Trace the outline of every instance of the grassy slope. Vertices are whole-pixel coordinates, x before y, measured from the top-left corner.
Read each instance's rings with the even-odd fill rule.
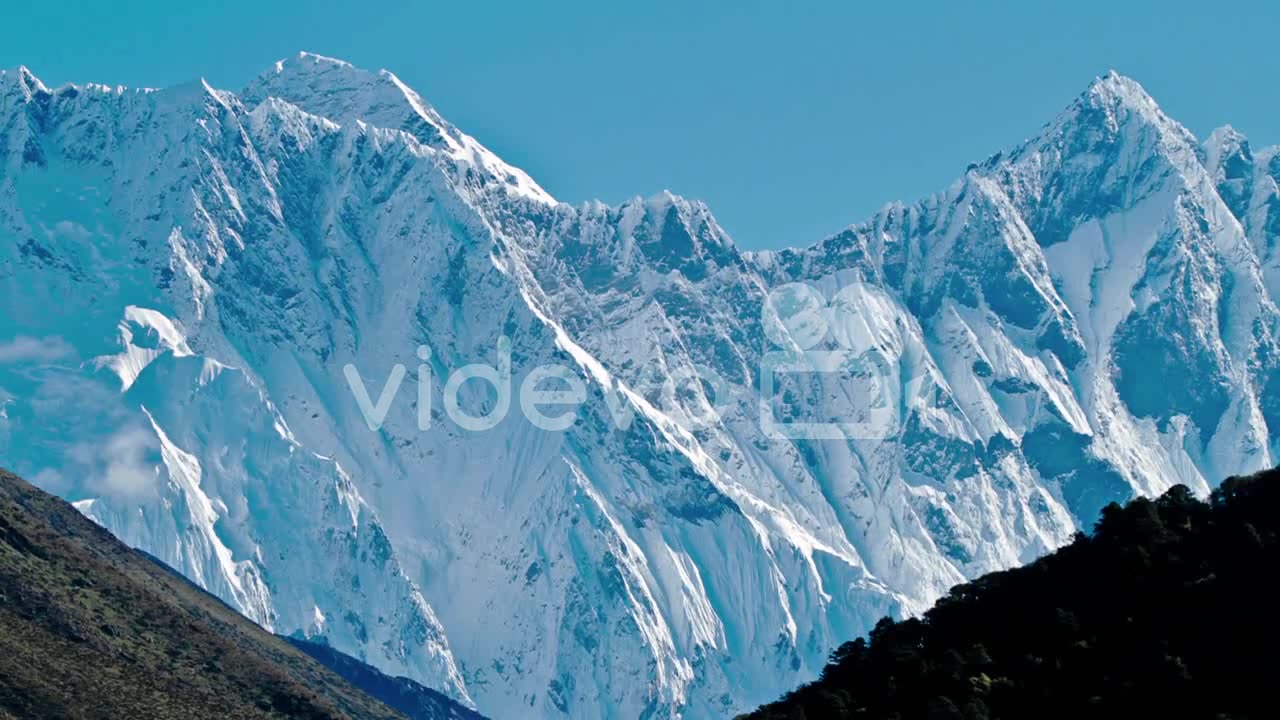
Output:
[[[67,504],[0,470],[0,718],[147,718],[152,719],[355,718],[366,720],[403,717],[362,693],[283,640],[268,633],[164,567],[126,546]]]

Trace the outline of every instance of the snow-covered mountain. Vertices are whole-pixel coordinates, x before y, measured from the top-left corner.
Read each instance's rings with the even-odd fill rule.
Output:
[[[703,205],[666,194],[613,206],[563,204],[442,118],[396,77],[305,53],[277,64],[238,94],[197,83],[156,92],[90,85],[49,89],[23,67],[0,78],[0,458],[124,538],[164,560],[270,629],[324,640],[384,670],[438,688],[494,717],[717,717],[760,704],[815,674],[832,648],[888,614],[917,612],[962,579],[1024,562],[1066,541],[1109,501],[1185,483],[1202,492],[1223,476],[1273,466],[1280,451],[1280,190],[1280,156],[1224,128],[1201,144],[1126,77],[1103,76],[1033,139],[972,167],[946,191],[912,205],[898,204],[807,249],[741,253]],[[571,427],[545,430],[480,381],[447,387],[455,370],[487,362],[516,390],[543,365],[567,367],[583,398]],[[407,371],[373,431],[343,369],[359,375],[374,405],[397,364]],[[845,439],[799,439],[796,422],[857,428]],[[454,419],[504,409],[509,412],[488,430],[466,429]],[[820,357],[807,373],[786,373],[799,359]]]

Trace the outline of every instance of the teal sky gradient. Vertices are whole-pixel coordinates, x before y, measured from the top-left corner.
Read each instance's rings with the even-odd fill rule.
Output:
[[[451,121],[530,174],[559,200],[577,203],[595,197],[612,203],[664,189],[706,201],[739,244],[750,249],[810,244],[894,200],[910,201],[942,188],[975,162],[1033,133],[1110,67],[1139,80],[1166,110],[1200,137],[1228,121],[1259,146],[1280,142],[1280,2],[1023,2],[1017,3],[687,2],[424,2],[232,1],[220,2],[8,3],[0,14],[0,67],[26,64],[49,85],[88,81],[161,87],[202,76],[218,87],[237,89],[276,60],[304,49],[395,72]]]

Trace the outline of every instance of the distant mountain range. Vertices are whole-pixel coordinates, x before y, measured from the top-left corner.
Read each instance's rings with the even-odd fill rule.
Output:
[[[332,650],[302,646],[303,653],[255,625],[231,608],[140,551],[130,549],[65,503],[0,470],[0,717],[28,720],[47,718],[218,718],[331,718],[435,720],[482,720],[480,716],[410,681],[390,678]]]
[[[957,583],[1034,560],[1090,526],[1107,502],[1161,494],[1179,482],[1205,495],[1218,479],[1274,466],[1280,453],[1280,155],[1223,128],[1202,142],[1164,113],[1136,82],[1113,73],[1099,78],[1033,137],[970,167],[950,188],[916,203],[887,205],[877,216],[806,248],[741,253],[704,205],[667,194],[620,204],[565,205],[447,121],[395,76],[304,53],[280,62],[234,94],[199,81],[160,91],[83,84],[50,89],[25,67],[0,74],[0,457],[125,541],[156,556],[270,631],[325,643],[390,675],[408,677],[494,717],[721,717],[749,710],[818,675],[832,650],[884,617],[923,612]],[[579,388],[569,428],[537,427],[515,394],[543,365],[560,368],[545,387]],[[479,380],[450,382],[469,363],[488,363],[507,396]],[[506,410],[506,416],[484,431],[468,420]]]

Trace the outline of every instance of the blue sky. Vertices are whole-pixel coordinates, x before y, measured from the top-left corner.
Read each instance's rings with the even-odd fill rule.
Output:
[[[1112,67],[1141,81],[1166,111],[1200,136],[1228,121],[1259,145],[1280,142],[1280,2],[1099,2],[1039,3],[669,2],[618,3],[569,1],[412,3],[229,0],[225,2],[9,3],[0,28],[0,66],[28,65],[49,84],[89,81],[160,87],[204,75],[214,85],[236,90],[275,60],[304,49],[394,71],[455,123],[534,177],[559,199],[576,203],[593,197],[612,202],[665,189],[705,200],[741,246],[754,248],[807,244],[869,215],[887,201],[915,199],[944,187],[973,162],[1034,133],[1097,76]]]

